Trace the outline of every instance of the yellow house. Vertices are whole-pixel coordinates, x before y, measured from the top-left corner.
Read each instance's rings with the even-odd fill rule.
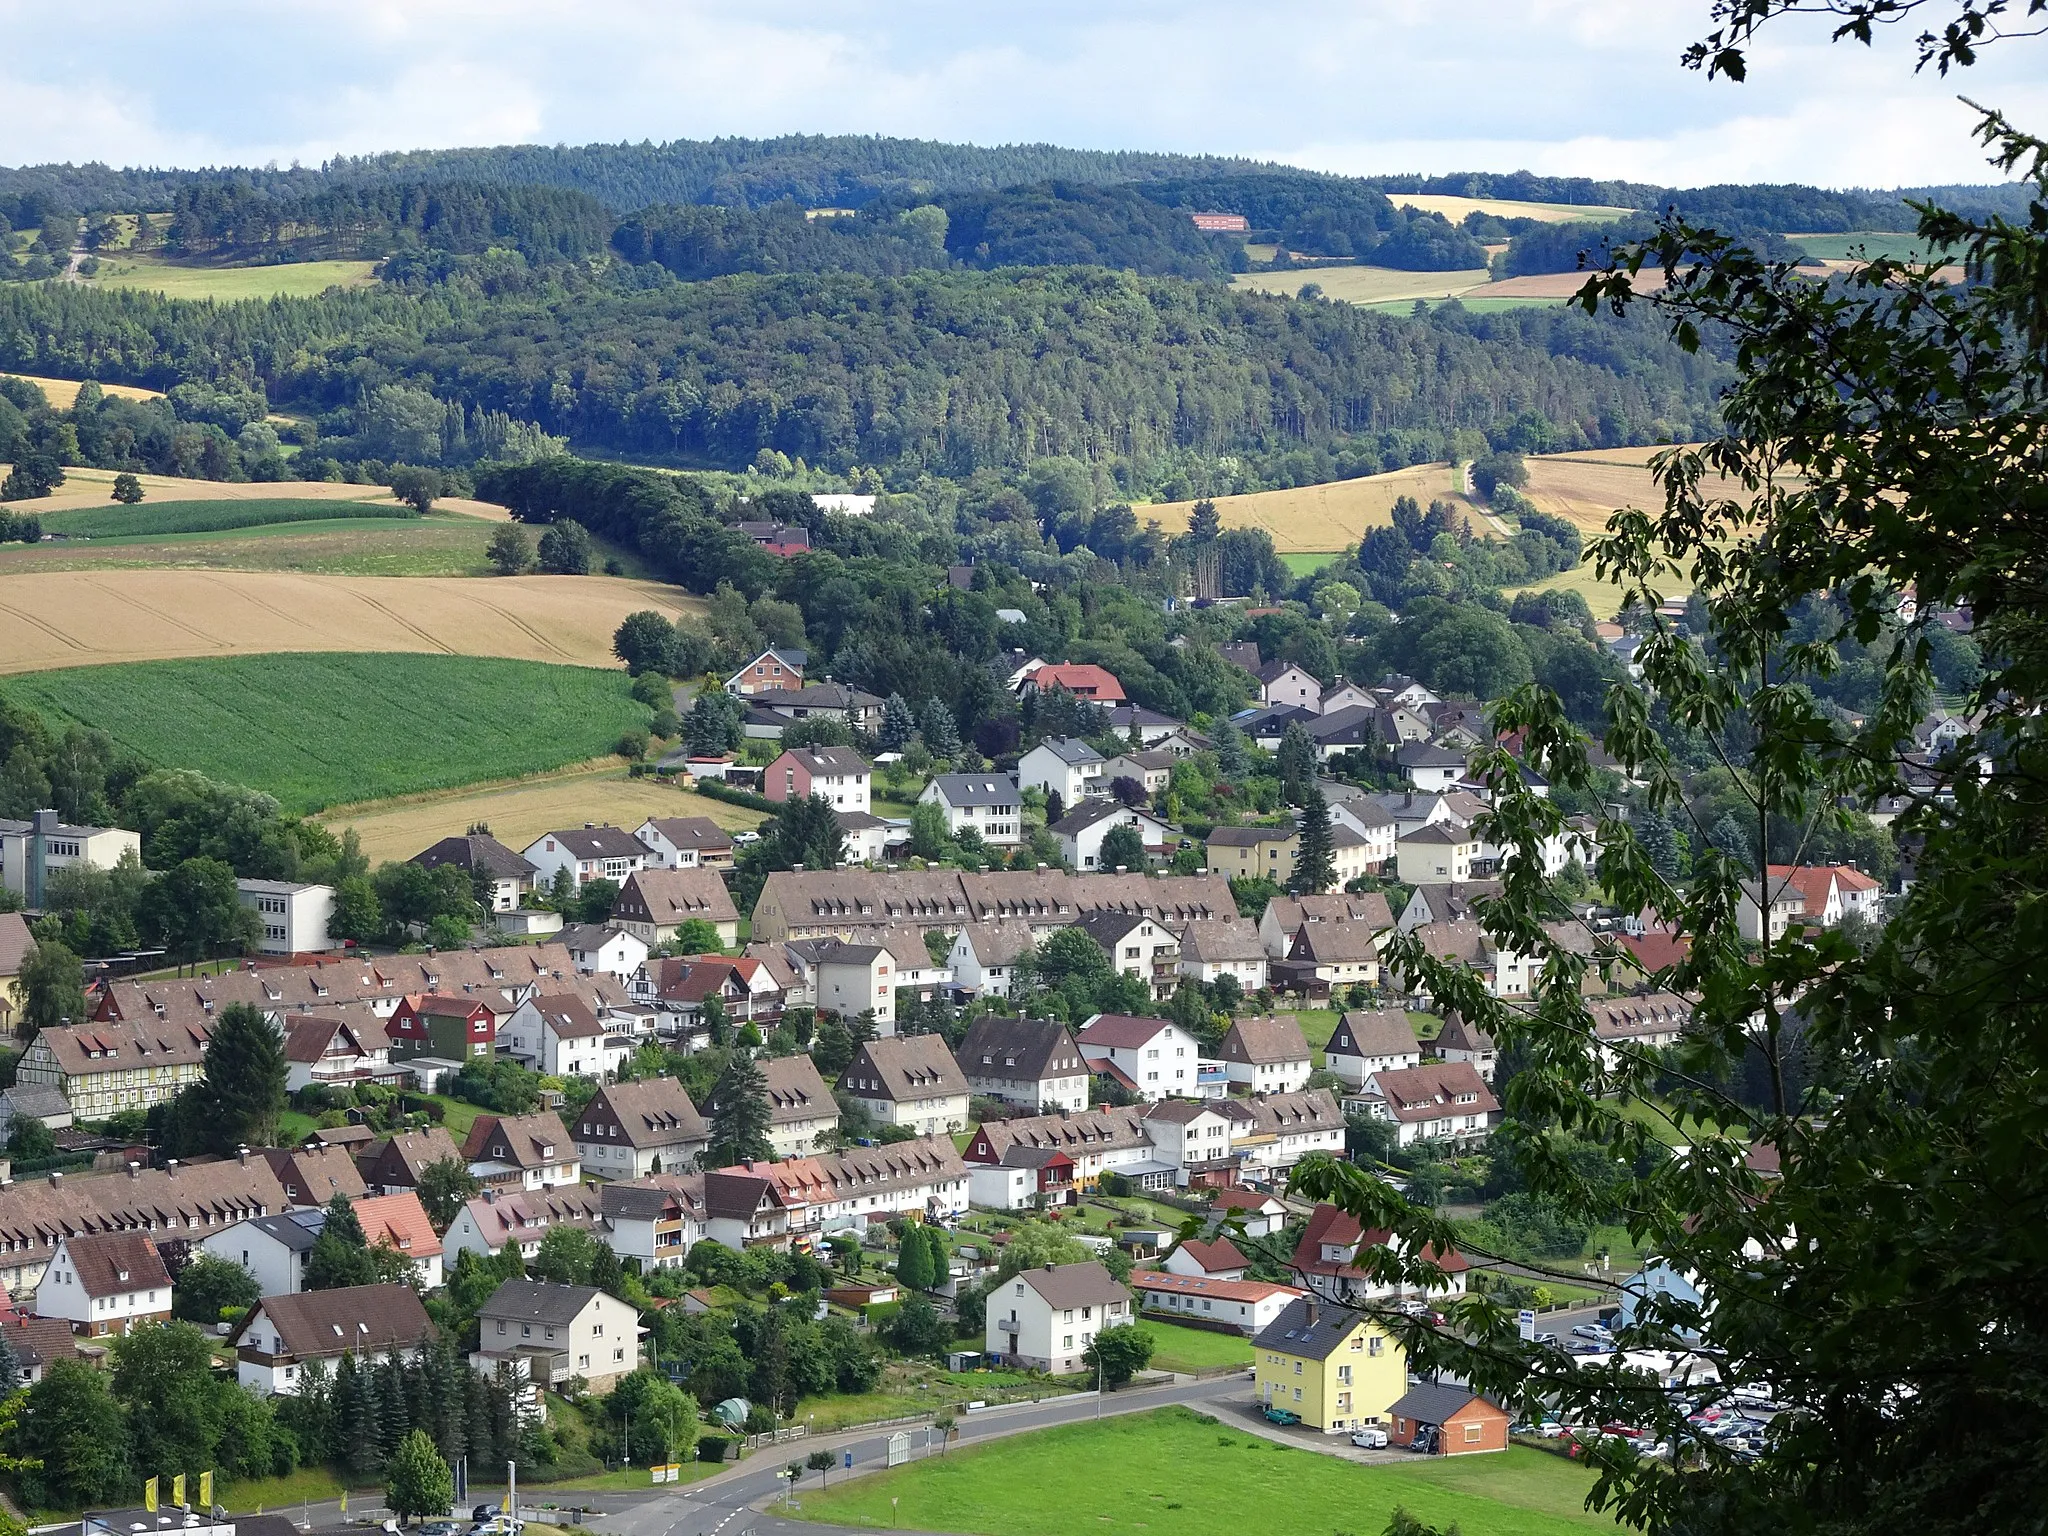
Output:
[[[1299,839],[1293,827],[1216,827],[1205,841],[1209,869],[1232,878],[1267,878],[1284,885],[1292,876],[1294,859]]]
[[[1391,1408],[1407,1390],[1405,1352],[1398,1341],[1364,1314],[1310,1297],[1298,1298],[1253,1340],[1258,1401],[1262,1407],[1294,1413],[1303,1424],[1331,1434],[1389,1422]]]

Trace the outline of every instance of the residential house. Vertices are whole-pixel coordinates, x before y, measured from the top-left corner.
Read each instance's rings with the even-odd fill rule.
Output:
[[[939,805],[945,815],[948,833],[955,836],[972,829],[985,843],[994,847],[1016,846],[1022,841],[1021,798],[1015,778],[993,772],[984,774],[947,774],[935,776],[919,795],[919,803]]]
[[[555,937],[569,952],[577,972],[582,975],[606,975],[623,982],[635,974],[645,963],[651,946],[650,940],[626,927],[579,923],[565,926]],[[714,883],[723,886],[716,875],[706,875]],[[688,874],[679,871],[658,873]]]
[[[665,1172],[630,1181],[612,1181],[602,1185],[600,1196],[608,1244],[621,1259],[637,1259],[643,1273],[683,1266],[690,1250],[705,1234],[704,1175]]]
[[[724,689],[729,694],[746,695],[799,688],[803,685],[808,658],[806,651],[787,647],[771,647],[758,655],[725,680]]]
[[[1162,1268],[1175,1276],[1206,1278],[1218,1280],[1238,1280],[1244,1278],[1250,1262],[1228,1237],[1219,1236],[1213,1239],[1188,1239],[1178,1242],[1161,1260]]]
[[[105,1347],[82,1344],[64,1320],[22,1314],[9,1310],[0,1313],[0,1331],[16,1362],[18,1387],[31,1387],[43,1380],[50,1367],[59,1361],[89,1359],[96,1364],[104,1357]]]
[[[550,1076],[576,1076],[601,1080],[617,1070],[636,1048],[631,1040],[610,1030],[588,998],[567,989],[534,995],[507,1018],[499,1036],[502,1052],[532,1070]]]
[[[1334,988],[1375,984],[1379,976],[1378,950],[1372,935],[1362,924],[1336,922],[1304,923],[1294,934],[1285,964],[1274,966],[1276,985],[1287,981],[1311,997],[1325,996]]]
[[[1283,826],[1213,827],[1204,845],[1209,869],[1233,879],[1268,879],[1283,887],[1291,877],[1299,839],[1298,829],[1292,823]]]
[[[1075,925],[1100,947],[1115,970],[1145,982],[1155,1000],[1167,997],[1176,989],[1180,947],[1177,933],[1143,912],[1100,910],[1085,914]]]
[[[808,980],[818,1008],[852,1020],[868,1013],[881,1034],[894,1035],[896,1019],[895,1002],[898,966],[889,946],[875,942],[850,942],[836,938],[797,940],[785,946],[791,961]]]
[[[1233,1330],[1249,1338],[1270,1325],[1302,1292],[1293,1287],[1268,1282],[1165,1271],[1142,1271],[1132,1274],[1129,1284],[1143,1313],[1170,1321],[1217,1331]]]
[[[1236,918],[1188,924],[1180,938],[1178,973],[1211,984],[1227,976],[1235,979],[1244,993],[1260,991],[1268,982],[1268,960],[1256,927],[1248,919]]]
[[[856,935],[856,940],[880,946],[887,951],[894,964],[893,986],[898,994],[912,993],[922,1000],[934,998],[949,989],[953,979],[950,965],[944,960],[934,960],[922,931],[912,925],[896,924],[868,930]]]
[[[1143,1114],[1133,1107],[1070,1112],[1004,1121],[986,1121],[977,1127],[963,1156],[979,1181],[982,1170],[1037,1168],[1042,1164],[1026,1154],[1059,1153],[1069,1161],[1072,1187],[1082,1190],[1093,1189],[1104,1173],[1115,1173],[1143,1188],[1173,1188],[1177,1169],[1159,1158]],[[1017,1208],[996,1199],[983,1200],[980,1182],[975,1183],[975,1203],[1002,1209]]]
[[[368,1246],[389,1248],[413,1264],[421,1291],[436,1290],[443,1282],[443,1248],[417,1192],[409,1189],[383,1195],[358,1198],[350,1206],[363,1230]]]
[[[335,892],[332,886],[279,880],[237,878],[238,904],[259,914],[255,948],[260,954],[285,956],[321,952],[340,947],[328,930],[335,912]]]
[[[366,1195],[366,1184],[349,1150],[345,1146],[309,1144],[291,1148],[264,1148],[255,1153],[269,1165],[289,1206],[325,1208],[336,1196],[352,1201]]]
[[[696,867],[644,869],[628,877],[613,908],[612,923],[651,946],[676,940],[683,923],[695,920],[711,923],[721,947],[731,948],[738,943],[738,913],[722,877],[714,868]]]
[[[443,1236],[444,1262],[452,1266],[463,1251],[472,1251],[483,1257],[494,1257],[511,1245],[525,1258],[532,1259],[549,1229],[565,1226],[604,1235],[603,1203],[598,1191],[574,1184],[535,1190],[488,1188],[466,1202]]]
[[[813,683],[794,689],[766,689],[750,696],[747,735],[778,739],[787,725],[818,717],[842,723],[857,731],[873,731],[879,726],[885,705],[883,698],[837,683]],[[754,730],[756,722],[773,726],[771,730]]]
[[[1463,1385],[1419,1380],[1410,1384],[1390,1411],[1389,1444],[1428,1454],[1453,1455],[1503,1451],[1507,1448],[1511,1416],[1499,1404]]]
[[[201,1078],[209,1028],[187,1024],[173,1025],[151,1021],[134,1024],[93,1022],[42,1029],[20,1058],[16,1076],[21,1083],[51,1088],[63,1094],[77,1119],[100,1122],[123,1110],[144,1109],[168,1101]]]
[[[197,1245],[202,1252],[245,1269],[255,1279],[261,1296],[294,1294],[304,1288],[304,1262],[325,1226],[327,1214],[323,1207],[311,1207],[245,1221],[208,1235]]]
[[[1237,1018],[1225,1033],[1218,1051],[1233,1089],[1255,1094],[1292,1093],[1305,1087],[1312,1068],[1312,1052],[1294,1015]]]
[[[1333,893],[1312,893],[1294,897],[1276,897],[1269,901],[1258,923],[1261,941],[1269,958],[1284,959],[1290,954],[1295,936],[1306,926],[1322,923],[1359,925],[1376,938],[1394,926],[1386,897],[1377,891],[1359,894]]]
[[[105,870],[114,868],[130,852],[141,862],[141,835],[133,830],[64,824],[54,809],[38,809],[27,819],[0,818],[0,888],[12,892],[30,910],[43,907],[46,877],[62,869],[80,866]]]
[[[1675,993],[1663,991],[1641,995],[1589,1000],[1587,1004],[1604,1068],[1613,1071],[1620,1065],[1624,1049],[1657,1050],[1676,1045],[1690,1026],[1694,1005]]]
[[[1196,1090],[1198,1042],[1180,1027],[1165,1019],[1100,1013],[1089,1020],[1075,1038],[1090,1071],[1111,1077],[1142,1099],[1157,1100],[1173,1096],[1192,1096]]]
[[[345,1355],[366,1366],[386,1360],[412,1362],[435,1336],[434,1327],[413,1287],[389,1283],[266,1296],[247,1312],[228,1343],[235,1349],[239,1384],[260,1396],[297,1394],[306,1368],[316,1363],[330,1370]]]
[[[430,870],[449,864],[465,871],[473,880],[488,886],[488,906],[493,913],[518,911],[523,896],[534,889],[539,871],[529,860],[485,832],[443,838],[408,861]]]
[[[1217,653],[1221,659],[1256,676],[1262,660],[1257,641],[1220,642],[1216,647]],[[1184,640],[1177,640],[1171,643],[1177,646],[1184,646]]]
[[[469,1161],[471,1174],[487,1187],[536,1190],[580,1182],[580,1161],[572,1138],[554,1111],[545,1111],[517,1116],[486,1114],[478,1116],[463,1144],[462,1155]]]
[[[1380,702],[1369,688],[1341,678],[1323,690],[1316,705],[1318,712],[1326,715],[1349,707],[1361,707],[1377,710]]]
[[[1113,1279],[1099,1262],[1088,1262],[1024,1270],[992,1291],[986,1303],[985,1348],[992,1357],[1007,1367],[1060,1375],[1075,1374],[1084,1367],[1084,1357],[1099,1330],[1129,1323],[1135,1314],[1129,1291]]]
[[[1101,776],[1106,784],[1112,786],[1120,779],[1127,779],[1138,785],[1148,797],[1156,796],[1169,786],[1174,765],[1180,760],[1173,752],[1162,750],[1130,750],[1108,761]]]
[[[740,521],[736,526],[758,546],[779,557],[808,552],[811,547],[809,530],[800,525],[788,525],[769,520]]]
[[[1282,706],[1316,712],[1323,691],[1321,683],[1305,669],[1294,663],[1276,659],[1262,664],[1254,674],[1259,680],[1261,702],[1269,707]]]
[[[1420,1250],[1419,1262],[1429,1266],[1424,1285],[1414,1286],[1381,1279],[1373,1272],[1376,1266],[1408,1251],[1394,1235],[1383,1229],[1365,1229],[1356,1218],[1328,1203],[1318,1203],[1311,1212],[1291,1258],[1290,1267],[1317,1294],[1328,1301],[1353,1304],[1376,1303],[1407,1296],[1445,1297],[1464,1294],[1470,1264],[1456,1249],[1441,1253],[1431,1245]]]
[[[189,1249],[213,1231],[286,1209],[288,1199],[270,1168],[260,1156],[238,1156],[190,1165],[174,1158],[160,1171],[131,1162],[125,1172],[97,1175],[53,1173],[44,1179],[0,1185],[0,1286],[17,1299],[34,1292],[60,1241],[75,1234],[114,1231],[145,1231],[154,1239],[167,1264],[181,1264]]]
[[[707,1002],[715,997],[729,1018],[772,1028],[786,1007],[798,1001],[790,994],[799,987],[795,972],[784,963],[785,976],[779,977],[766,959],[752,954],[740,957],[709,956],[667,957],[649,961],[635,977],[629,990],[637,1003],[654,1007],[656,1032],[675,1040],[681,1050],[695,1049],[700,1038],[708,1044],[701,1018]],[[816,1001],[812,992],[804,1002]]]
[[[822,1235],[843,1230],[858,1231],[907,1216],[934,1223],[950,1223],[966,1213],[969,1206],[970,1174],[947,1133],[872,1147],[856,1147],[842,1153],[774,1162],[754,1162],[719,1171],[724,1175],[749,1175],[768,1181],[784,1214],[786,1236],[794,1242],[809,1242]]]
[[[885,860],[891,847],[906,843],[909,835],[907,825],[860,811],[837,811],[835,816],[843,841],[843,861],[849,864],[876,864]]]
[[[10,1036],[17,1033],[17,1014],[22,1002],[19,979],[23,964],[34,942],[25,918],[18,912],[0,913],[0,1035]]]
[[[973,872],[950,869],[780,871],[769,874],[751,916],[755,943],[776,943],[800,938],[837,937],[851,939],[878,926],[904,924],[926,931],[956,932],[963,924],[1022,919],[1042,938],[1093,910],[1144,911],[1172,926],[1238,915],[1226,878],[1219,875],[1175,876],[1072,874],[1059,869]]]
[[[1304,1425],[1330,1435],[1388,1422],[1407,1385],[1405,1349],[1383,1325],[1364,1313],[1343,1308],[1311,1295],[1298,1297],[1253,1338],[1255,1400],[1267,1409],[1294,1413]]]
[[[1193,1190],[1237,1183],[1241,1163],[1232,1146],[1233,1133],[1239,1122],[1227,1100],[1166,1099],[1147,1105],[1143,1112],[1145,1130],[1154,1147],[1157,1160],[1174,1166],[1176,1185]]]
[[[669,818],[651,817],[634,830],[634,836],[648,848],[650,854],[642,869],[732,868],[735,844],[732,835],[708,816]]]
[[[1406,1012],[1398,1009],[1347,1010],[1340,1018],[1325,1049],[1325,1064],[1347,1086],[1360,1089],[1375,1072],[1415,1067],[1420,1065],[1420,1046]]]
[[[1239,1178],[1261,1184],[1281,1184],[1302,1157],[1318,1152],[1342,1160],[1345,1156],[1345,1117],[1331,1092],[1320,1088],[1289,1093],[1256,1095],[1248,1099],[1232,1098],[1219,1101],[1237,1121],[1232,1134],[1233,1151],[1239,1160]]]
[[[756,1174],[717,1169],[701,1175],[704,1181],[705,1231],[707,1238],[737,1252],[751,1247],[789,1248],[788,1216],[773,1181]]]
[[[1371,873],[1382,870],[1388,861],[1396,858],[1397,825],[1393,817],[1376,801],[1364,796],[1346,800],[1335,799],[1325,789],[1325,798],[1330,807],[1333,838],[1351,834],[1357,838],[1357,865],[1361,872]],[[1339,875],[1352,866],[1348,858],[1340,866]]]
[[[589,881],[600,878],[620,884],[646,865],[649,847],[632,834],[614,826],[587,823],[583,828],[548,832],[527,846],[521,853],[537,870],[537,885],[550,886],[559,874],[566,872],[578,891]]]
[[[390,1043],[383,1026],[370,1008],[358,1004],[311,1012],[286,1014],[281,1021],[289,1093],[315,1085],[349,1088],[361,1083],[395,1081],[405,1074],[390,1063]]]
[[[1109,731],[1128,740],[1135,729],[1140,748],[1167,750],[1178,758],[1213,748],[1214,743],[1174,718],[1140,706],[1125,703],[1112,706],[1105,711]]]
[[[1395,925],[1404,934],[1423,926],[1471,921],[1478,916],[1478,901],[1498,898],[1505,889],[1500,881],[1488,879],[1451,883],[1426,882],[1417,886]]]
[[[75,1122],[70,1105],[56,1089],[19,1084],[0,1091],[0,1139],[11,1139],[13,1129],[19,1120],[34,1119],[50,1131],[69,1129]],[[0,1306],[0,1314],[4,1314],[4,1306]]]
[[[489,1058],[497,1052],[498,1010],[488,1001],[473,995],[430,992],[404,995],[384,1026],[395,1061],[422,1054],[455,1061]],[[501,1003],[506,1013],[513,1011]]]
[[[1347,825],[1338,823],[1333,819],[1331,833],[1332,878],[1331,885],[1340,890],[1364,876],[1376,873],[1379,866],[1372,857],[1376,846],[1374,841]]]
[[[1400,837],[1396,845],[1397,874],[1402,882],[1415,885],[1451,885],[1471,879],[1482,844],[1476,833],[1444,821],[1420,827]]]
[[[1423,740],[1404,743],[1394,754],[1395,762],[1414,790],[1433,793],[1445,792],[1457,786],[1466,777],[1467,753]]]
[[[1811,927],[1834,928],[1849,916],[1874,917],[1881,911],[1883,889],[1879,882],[1852,866],[1796,866],[1769,864],[1766,875],[1773,886],[1788,887],[1800,897],[1799,918]],[[1744,937],[1754,937],[1756,905],[1746,888],[1742,914],[1747,926]]]
[[[770,1058],[759,1063],[765,1080],[770,1110],[769,1141],[776,1157],[800,1156],[815,1150],[821,1138],[837,1130],[840,1111],[835,1097],[808,1055]]]
[[[1136,827],[1148,852],[1163,855],[1174,833],[1172,825],[1160,817],[1107,798],[1087,799],[1047,829],[1059,842],[1063,861],[1075,870],[1092,871],[1102,867],[1101,848],[1109,833],[1118,826]]]
[[[1085,797],[1107,794],[1106,762],[1094,748],[1078,738],[1048,738],[1020,757],[1016,778],[1021,788],[1038,788],[1050,796],[1057,795],[1063,807],[1074,807]]]
[[[171,1277],[154,1241],[142,1232],[77,1233],[61,1239],[34,1297],[37,1315],[65,1319],[77,1335],[92,1337],[124,1334],[140,1323],[169,1321],[171,1313]]]
[[[882,1126],[909,1126],[921,1136],[948,1134],[967,1128],[969,1091],[966,1079],[940,1035],[880,1038],[862,1043],[837,1085],[861,1103]]]
[[[817,796],[840,811],[870,812],[871,767],[859,753],[848,747],[816,747],[787,749],[763,770],[762,793],[770,800],[780,803]]]
[[[614,1180],[638,1180],[657,1173],[678,1172],[693,1166],[708,1144],[709,1127],[681,1084],[672,1078],[659,1077],[603,1086],[577,1115],[573,1133],[581,1163],[587,1174]]]
[[[1385,717],[1369,706],[1349,705],[1304,722],[1304,729],[1310,738],[1318,763],[1327,763],[1334,757],[1353,752],[1374,752],[1380,746]]]
[[[1089,1071],[1069,1030],[1059,1021],[986,1015],[972,1022],[954,1055],[970,1092],[1041,1113],[1086,1110],[1089,1098]]]
[[[501,1283],[478,1312],[479,1347],[471,1362],[487,1376],[508,1365],[523,1379],[549,1391],[576,1380],[589,1392],[605,1394],[640,1365],[642,1327],[635,1307],[595,1287],[564,1285],[526,1279],[509,1279]]]
[[[978,1163],[969,1168],[970,1201],[977,1208],[1007,1211],[1045,1209],[1077,1203],[1079,1185],[1074,1158],[1057,1149],[1013,1145],[994,1164]]]
[[[1483,1139],[1501,1120],[1501,1106],[1475,1067],[1467,1062],[1447,1062],[1371,1073],[1363,1091],[1373,1115],[1396,1126],[1397,1146],[1406,1147],[1420,1141],[1468,1142]]]
[[[1492,1083],[1499,1050],[1491,1035],[1452,1011],[1446,1017],[1439,1035],[1432,1043],[1433,1052],[1445,1062],[1470,1065],[1486,1083]]]
[[[1062,690],[1078,698],[1105,705],[1124,703],[1126,695],[1118,679],[1105,669],[1092,663],[1046,664],[1033,670],[1024,680],[1023,688],[1043,693]]]
[[[1237,1187],[1214,1190],[1211,1195],[1211,1209],[1224,1219],[1240,1221],[1243,1233],[1248,1239],[1271,1235],[1284,1229],[1288,1213],[1284,1203],[1268,1194]]]
[[[1036,937],[1029,923],[1019,920],[1000,920],[993,922],[963,924],[952,942],[949,961],[956,990],[972,997],[1002,998],[1009,996],[1015,968],[1020,959],[1035,947]]]
[[[357,1151],[355,1157],[367,1191],[372,1194],[391,1193],[401,1189],[416,1189],[425,1170],[437,1163],[449,1161],[464,1162],[460,1150],[448,1132],[438,1125],[423,1130],[398,1132]]]

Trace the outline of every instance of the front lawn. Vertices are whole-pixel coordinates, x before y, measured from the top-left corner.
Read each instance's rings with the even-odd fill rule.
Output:
[[[1464,1536],[1553,1536],[1614,1525],[1582,1508],[1593,1479],[1573,1462],[1520,1448],[1490,1455],[1416,1459],[1371,1467],[1277,1444],[1186,1408],[1170,1408],[1030,1433],[820,1490],[801,1492],[801,1519],[872,1528],[890,1527],[1010,1536],[1070,1536],[1074,1531],[1171,1531],[1176,1536],[1241,1536],[1251,1530],[1377,1534],[1400,1507],[1441,1530],[1456,1525]]]
[[[1237,1333],[1216,1332],[1145,1317],[1136,1324],[1154,1340],[1153,1369],[1191,1373],[1224,1366],[1250,1366],[1254,1357],[1250,1341]]]

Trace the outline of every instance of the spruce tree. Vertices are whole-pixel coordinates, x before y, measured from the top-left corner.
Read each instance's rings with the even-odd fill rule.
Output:
[[[908,747],[916,731],[916,720],[907,702],[900,693],[891,692],[886,701],[878,736],[879,749],[885,752],[902,752]]]
[[[1333,841],[1329,810],[1320,788],[1312,782],[1299,817],[1298,841],[1289,888],[1296,895],[1325,892],[1335,881]]]
[[[961,751],[962,743],[953,714],[943,700],[933,697],[927,700],[923,708],[920,728],[926,747],[936,759],[956,759]]]
[[[773,1155],[768,1133],[771,1113],[764,1076],[750,1049],[734,1048],[725,1070],[713,1088],[709,1144],[705,1157],[707,1167],[721,1167],[753,1160],[764,1160]]]
[[[930,1254],[924,1238],[924,1228],[920,1225],[913,1225],[905,1230],[901,1243],[895,1277],[906,1289],[922,1292],[930,1289],[932,1282]]]
[[[1289,805],[1304,805],[1316,777],[1316,760],[1313,742],[1299,720],[1289,724],[1284,733],[1278,755],[1278,766],[1283,798]]]

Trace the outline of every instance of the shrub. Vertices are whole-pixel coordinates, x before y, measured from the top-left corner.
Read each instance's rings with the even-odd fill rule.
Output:
[[[697,1445],[697,1454],[700,1461],[710,1463],[721,1463],[725,1460],[730,1441],[726,1436],[711,1434],[700,1436]]]

